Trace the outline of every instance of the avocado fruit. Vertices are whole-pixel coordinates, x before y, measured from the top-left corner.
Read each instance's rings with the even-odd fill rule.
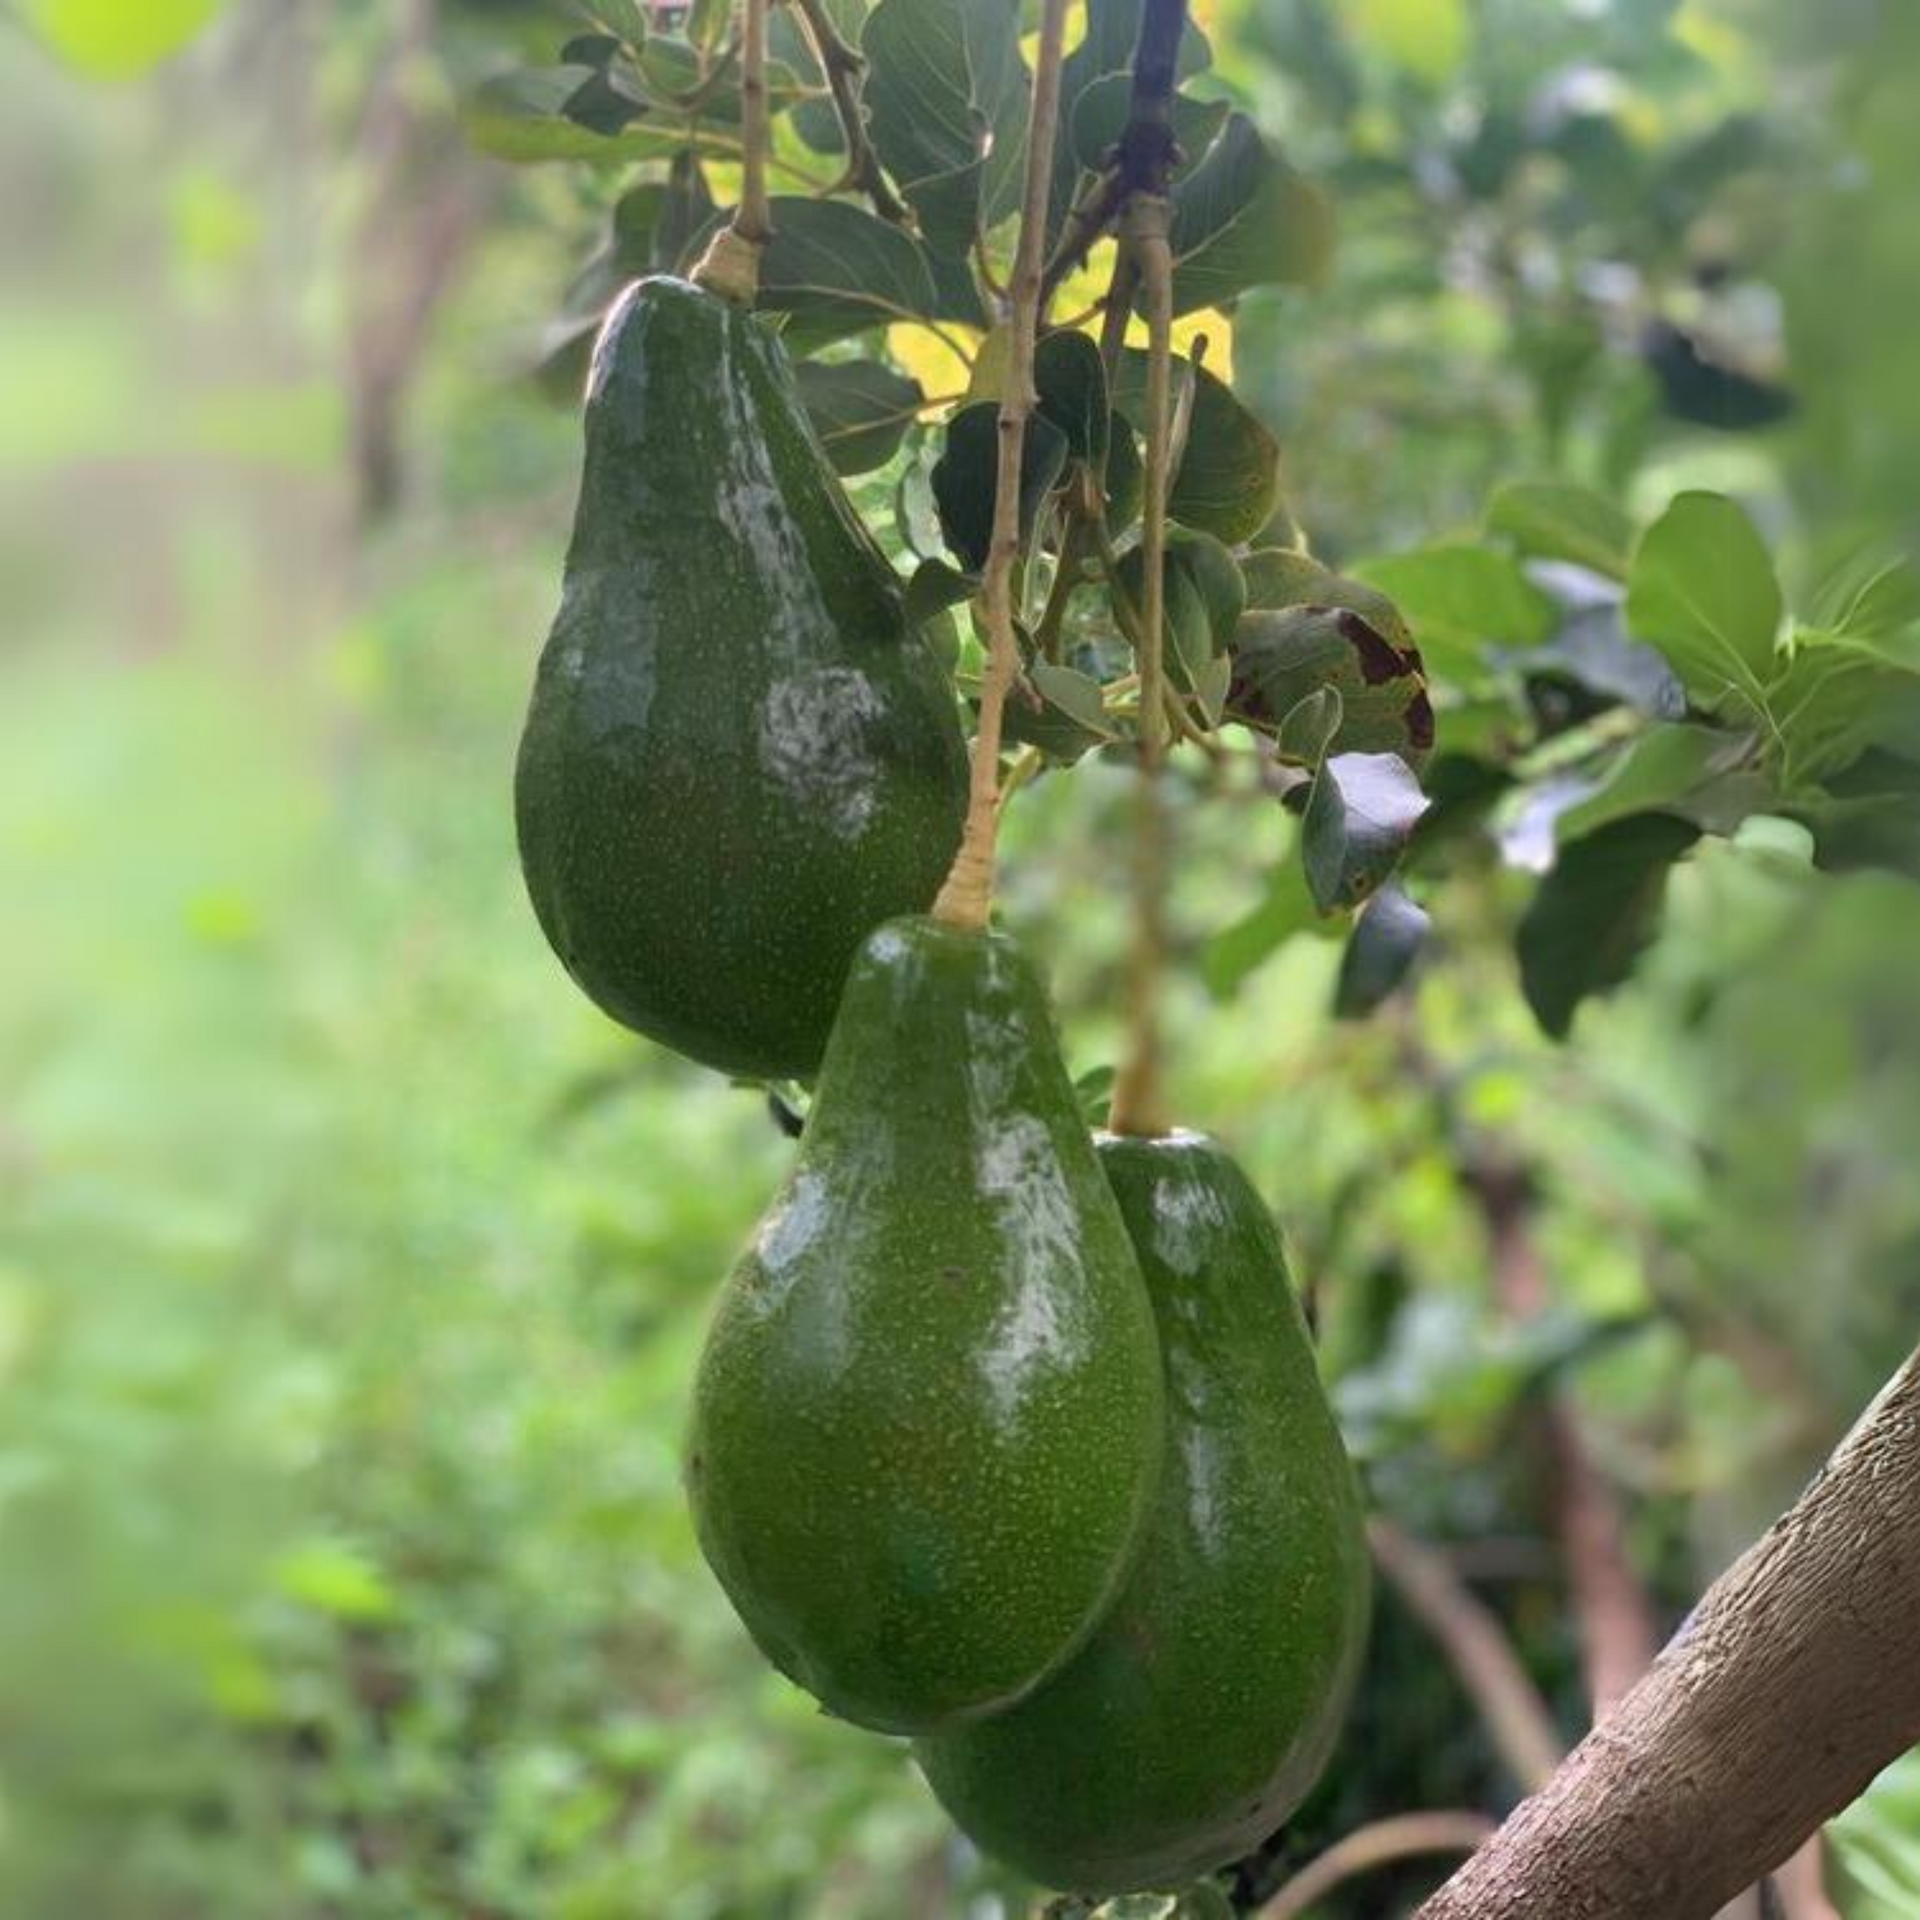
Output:
[[[1167,1388],[1167,1442],[1158,1500],[1128,1582],[1090,1641],[1064,1670],[1007,1713],[916,1744],[922,1771],[959,1826],[984,1850],[1047,1886],[1092,1894],[1172,1889],[1244,1856],[1275,1831],[1316,1782],[1342,1723],[1362,1655],[1369,1613],[1369,1569],[1357,1491],[1269,1215],[1242,1172],[1215,1141],[1177,1133],[1153,1139],[1102,1136],[1097,1148],[1139,1256],[1158,1321]]]
[[[910,916],[881,926],[856,956],[792,1173],[722,1294],[696,1377],[685,1473],[700,1544],[743,1621],[771,1661],[841,1718],[887,1733],[934,1731],[1010,1706],[1082,1644],[1124,1579],[1159,1480],[1164,1391],[1152,1308],[1117,1204],[1076,1104],[1039,981],[1011,939]]]
[[[660,275],[636,282],[611,311],[594,349],[586,403],[584,468],[558,612],[539,665],[517,761],[515,811],[524,877],[543,931],[578,985],[614,1019],[708,1066],[745,1078],[809,1078],[819,1066],[849,960],[876,924],[930,904],[959,846],[968,766],[953,688],[906,613],[898,578],[851,507],[802,408],[785,351],[760,320],[712,292]]]

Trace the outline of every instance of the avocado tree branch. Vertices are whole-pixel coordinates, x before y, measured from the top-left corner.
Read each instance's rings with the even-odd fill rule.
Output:
[[[1386,1819],[1358,1829],[1320,1854],[1284,1885],[1274,1897],[1256,1910],[1255,1920],[1300,1920],[1336,1888],[1356,1877],[1400,1861],[1431,1854],[1472,1853],[1495,1833],[1494,1822],[1482,1815],[1463,1812],[1431,1812]]]
[[[991,908],[999,808],[999,763],[1005,703],[1019,661],[1014,612],[1014,577],[1021,546],[1020,493],[1027,423],[1035,405],[1034,364],[1041,297],[1042,257],[1059,101],[1067,0],[1045,0],[1032,84],[1030,126],[1019,237],[1010,287],[1010,346],[999,416],[997,473],[992,532],[983,585],[988,644],[965,827],[957,857],[932,911],[937,919],[961,928],[984,928]]]
[[[865,58],[842,37],[822,0],[792,0],[795,10],[829,87],[847,149],[847,164],[840,186],[864,193],[878,216],[896,225],[909,225],[912,213],[886,178],[869,135],[860,98],[860,82],[865,66]]]
[[[767,180],[771,138],[767,76],[768,0],[741,0],[742,189],[730,222],[714,238],[691,274],[696,283],[741,305],[751,305],[758,291],[759,257],[774,235]]]
[[[1645,1677],[1486,1846],[1420,1910],[1419,1920],[1705,1920],[1796,1852],[1821,1825],[1860,1795],[1882,1769],[1920,1742],[1920,1352],[1913,1354],[1795,1505],[1714,1587]]]

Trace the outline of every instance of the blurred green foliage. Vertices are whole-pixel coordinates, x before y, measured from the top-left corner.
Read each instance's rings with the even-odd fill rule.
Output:
[[[697,1561],[676,1478],[684,1386],[710,1294],[788,1155],[757,1094],[721,1086],[612,1030],[566,987],[521,898],[505,794],[521,700],[553,595],[576,454],[574,422],[518,377],[615,180],[499,173],[453,132],[455,94],[508,59],[549,57],[560,7],[286,10],[234,0],[203,41],[136,88],[74,79],[170,53],[214,8],[157,7],[137,48],[118,9],[36,3],[0,48],[0,163],[23,188],[5,236],[35,267],[0,308],[0,573],[9,606],[0,728],[0,883],[9,906],[0,1132],[0,1911],[27,1916],[572,1916],[587,1920],[871,1920],[1020,1912],[1025,1896],[962,1855],[898,1749],[834,1725],[763,1668]],[[1519,997],[1510,942],[1528,888],[1473,845],[1423,895],[1435,933],[1412,993],[1357,1025],[1330,1016],[1340,957],[1300,898],[1285,815],[1254,795],[1182,808],[1178,1091],[1187,1116],[1231,1138],[1280,1212],[1375,1502],[1457,1559],[1506,1624],[1569,1737],[1585,1723],[1575,1637],[1527,1423],[1548,1388],[1573,1394],[1665,1623],[1770,1518],[1910,1344],[1920,1316],[1920,900],[1898,879],[1816,874],[1798,828],[1761,820],[1677,870],[1667,926],[1632,987],[1550,1046]],[[1904,11],[1856,3],[1810,26],[1781,0],[1239,2],[1214,10],[1222,71],[1335,194],[1346,245],[1326,288],[1249,296],[1235,381],[1282,435],[1293,492],[1336,561],[1442,541],[1522,475],[1575,479],[1648,518],[1686,483],[1741,491],[1799,584],[1855,539],[1912,540],[1909,218],[1916,38]],[[1354,1825],[1422,1807],[1506,1807],[1518,1791],[1431,1642],[1388,1602],[1356,1725],[1326,1785],[1260,1871],[1268,1883]],[[1112,1061],[1122,945],[1126,785],[1101,767],[1038,783],[1014,814],[1005,911],[1053,967],[1077,1072]],[[1920,1814],[1909,1764],[1840,1826],[1848,1920],[1920,1909]],[[355,526],[382,342],[414,293],[431,314],[402,370],[405,497],[377,531]],[[1475,1175],[1523,1168],[1554,1304],[1518,1325],[1495,1293]],[[1735,433],[1697,417],[1756,397],[1673,350],[1672,328],[1796,411]],[[1345,1920],[1409,1911],[1427,1870],[1370,1879],[1324,1910]],[[413,271],[443,241],[460,269],[424,289]]]

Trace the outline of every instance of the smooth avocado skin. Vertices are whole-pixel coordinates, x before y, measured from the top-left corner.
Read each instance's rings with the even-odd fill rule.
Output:
[[[1011,940],[906,917],[876,930],[855,961],[792,1174],[724,1290],[696,1378],[686,1474],[700,1544],[742,1619],[772,1662],[841,1718],[893,1734],[944,1729],[1009,1706],[1067,1660],[1119,1589],[1159,1479],[1164,1393],[1152,1309],[1117,1205],[1076,1106],[1039,982]]]
[[[1357,1676],[1369,1619],[1369,1572],[1358,1494],[1268,1212],[1231,1157],[1212,1139],[1182,1133],[1152,1140],[1101,1136],[1097,1148],[1140,1258],[1158,1321],[1168,1389],[1168,1441],[1158,1501],[1128,1583],[1090,1642],[1064,1670],[1008,1713],[915,1746],[935,1794],[976,1844],[1046,1886],[1095,1894],[1172,1889],[1246,1855],[1277,1829],[1313,1786],[1334,1744]]]
[[[818,1069],[852,952],[879,921],[930,904],[957,848],[966,800],[967,757],[952,686],[905,614],[898,579],[853,511],[800,405],[783,348],[751,314],[676,278],[641,280],[611,312],[594,351],[585,416],[585,465],[558,613],[541,657],[516,767],[516,820],[525,879],[543,930],[576,982],[614,1019],[704,1064],[742,1077],[807,1078]]]

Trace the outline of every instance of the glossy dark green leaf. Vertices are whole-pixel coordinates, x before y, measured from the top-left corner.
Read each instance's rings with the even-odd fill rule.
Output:
[[[1361,912],[1343,952],[1334,1001],[1336,1017],[1356,1020],[1374,1011],[1405,983],[1426,941],[1431,925],[1430,915],[1391,880],[1382,886]]]
[[[1193,383],[1193,402],[1185,450],[1169,492],[1168,511],[1182,525],[1210,533],[1232,546],[1252,538],[1270,519],[1279,494],[1279,447],[1272,434],[1215,375],[1183,358],[1177,366]],[[1121,354],[1114,390],[1114,402],[1138,430],[1144,431],[1147,361],[1144,350],[1128,349]]]
[[[1303,858],[1309,888],[1322,913],[1353,907],[1370,896],[1393,872],[1429,803],[1412,769],[1394,753],[1331,753],[1315,775],[1302,822]]]
[[[814,337],[936,315],[938,296],[927,256],[910,234],[849,202],[778,195],[772,203],[775,237],[761,258],[759,304],[763,309],[789,313],[810,326]]]
[[[991,545],[997,489],[999,447],[998,404],[987,400],[962,408],[947,425],[943,452],[932,470],[932,487],[947,548],[972,572],[984,569]],[[1023,442],[1021,470],[1020,530],[1023,546],[1031,533],[1041,507],[1061,476],[1068,458],[1067,436],[1043,416],[1029,417]]]
[[[567,107],[583,89],[603,79],[596,68],[582,64],[522,69],[488,79],[467,96],[462,108],[462,125],[471,144],[491,157],[518,163],[570,160],[617,162],[666,157],[684,143],[684,129],[657,129],[644,119],[633,118],[616,133],[601,132],[568,116]]]
[[[1211,664],[1225,652],[1245,603],[1245,589],[1235,557],[1216,539],[1181,527],[1170,530],[1163,566],[1163,588],[1169,643],[1166,663],[1171,680],[1184,691],[1200,692],[1203,680],[1212,680]],[[1144,606],[1145,567],[1143,551],[1136,545],[1123,556],[1118,571],[1121,586],[1136,612]]]
[[[971,599],[980,589],[979,576],[959,570],[946,561],[936,557],[923,560],[910,578],[905,595],[906,616],[915,624],[922,624],[937,614]]]
[[[1312,183],[1268,147],[1251,120],[1235,111],[1199,162],[1173,189],[1174,306],[1178,314],[1220,304],[1255,286],[1312,283],[1324,274],[1333,251],[1333,219],[1329,203]]]
[[[1110,413],[1104,368],[1097,345],[1088,335],[1073,331],[1055,331],[1037,343],[1034,376],[1040,412],[1066,435],[1071,456],[1100,473],[1107,458]]]
[[[1517,947],[1524,993],[1544,1032],[1564,1039],[1584,998],[1614,989],[1627,979],[1656,930],[1671,868],[1700,838],[1698,827],[1657,811],[1619,820],[1564,849],[1536,893],[1518,929]]]
[[[795,370],[802,399],[836,471],[851,477],[885,464],[898,449],[924,398],[920,385],[880,362],[868,360],[838,361],[805,360]]]
[[[1093,172],[1107,165],[1128,119],[1133,83],[1129,72],[1110,73],[1087,87],[1073,104],[1069,128],[1073,158],[1078,167]],[[1200,100],[1184,93],[1176,95],[1173,105],[1175,137],[1180,150],[1173,179],[1183,179],[1207,152],[1219,134],[1229,110],[1225,102]]]
[[[947,0],[880,0],[867,21],[861,41],[868,63],[863,95],[875,149],[917,214],[927,243],[937,253],[964,259],[977,235],[1017,210],[1022,178],[1028,77],[1020,52],[1019,0],[972,0],[960,7]]]
[[[1554,835],[1562,847],[1628,817],[1653,812],[1672,814],[1710,832],[1729,836],[1749,814],[1767,809],[1775,799],[1770,782],[1759,771],[1742,765],[1750,746],[1748,737],[1702,726],[1674,724],[1654,727],[1634,741],[1592,793],[1556,816]]]

